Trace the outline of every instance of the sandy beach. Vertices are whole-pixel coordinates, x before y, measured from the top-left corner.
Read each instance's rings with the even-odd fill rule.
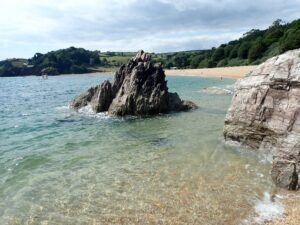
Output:
[[[216,77],[233,78],[237,79],[243,77],[251,71],[257,67],[255,66],[239,66],[237,67],[223,67],[213,68],[195,69],[169,70],[165,70],[166,75],[191,76],[197,76]]]
[[[300,216],[299,215],[300,211],[299,200],[300,197],[298,192],[290,192],[282,191],[285,192],[284,197],[283,201],[282,199],[282,203],[284,206],[285,210],[283,216],[273,221],[266,223],[266,225],[298,225],[299,223]]]

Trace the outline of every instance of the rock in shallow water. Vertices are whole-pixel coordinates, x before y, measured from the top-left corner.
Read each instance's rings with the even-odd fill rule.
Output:
[[[293,190],[297,189],[300,166],[300,49],[287,52],[286,53],[268,60],[259,66],[246,77],[237,82],[233,99],[225,120],[224,133],[225,139],[237,141],[248,146],[264,151],[270,151],[274,157],[272,172],[272,178],[277,185],[284,188]]]
[[[106,81],[102,84],[91,88],[87,91],[74,99],[71,103],[71,108],[78,109],[90,104],[95,112],[103,112],[107,111],[111,115],[123,116],[126,115],[144,115],[166,113],[173,111],[185,111],[197,108],[195,104],[189,101],[182,101],[177,93],[168,93],[167,81],[165,79],[165,74],[160,64],[152,65],[150,55],[141,50],[137,54],[134,58],[130,59],[126,65],[123,65],[115,75],[113,83]]]

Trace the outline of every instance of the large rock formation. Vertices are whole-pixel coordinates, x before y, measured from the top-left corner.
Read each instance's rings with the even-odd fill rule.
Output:
[[[233,140],[254,148],[264,151],[270,151],[274,158],[272,170],[272,178],[278,186],[289,189],[297,189],[300,166],[300,49],[287,52],[286,53],[270,59],[258,67],[247,76],[236,83],[235,93],[232,102],[225,120],[224,135],[226,140]]]
[[[167,81],[165,79],[165,74],[160,64],[152,65],[150,55],[140,50],[134,58],[130,59],[126,65],[123,65],[115,75],[113,83],[106,81],[100,85],[91,88],[87,91],[74,99],[71,103],[71,107],[77,109],[90,105],[95,112],[107,112],[111,115],[123,116],[126,115],[145,115],[163,113],[167,113],[173,111],[183,111],[193,109],[197,107],[194,103],[187,101],[182,101],[179,97],[177,93],[168,93]]]

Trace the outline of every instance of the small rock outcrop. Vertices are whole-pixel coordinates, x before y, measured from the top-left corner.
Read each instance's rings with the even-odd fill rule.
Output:
[[[153,65],[150,55],[141,50],[137,54],[134,58],[130,59],[126,65],[123,65],[115,75],[113,83],[106,81],[100,85],[91,88],[87,91],[74,99],[71,103],[71,108],[78,109],[90,105],[95,112],[104,112],[108,111],[108,114],[117,116],[132,115],[150,115],[162,113],[167,113],[173,111],[184,111],[197,108],[195,104],[189,101],[184,101],[180,99],[177,93],[168,93],[167,81],[165,79],[165,74],[160,63]]]
[[[273,155],[273,165],[271,174],[274,181],[278,186],[288,189],[293,190],[297,189],[300,169],[300,49],[289,51],[279,56],[274,57],[259,66],[246,77],[237,82],[233,99],[225,120],[224,133],[225,140],[233,140],[262,151],[270,151]]]

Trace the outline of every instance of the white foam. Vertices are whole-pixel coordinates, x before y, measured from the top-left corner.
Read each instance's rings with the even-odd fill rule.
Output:
[[[110,117],[105,112],[97,113],[94,112],[91,105],[88,105],[78,110],[78,113],[84,115],[84,116],[93,117],[105,119]]]
[[[93,110],[91,105],[86,105],[88,106],[83,107],[78,110],[79,113],[89,115],[95,115],[96,114]]]
[[[63,112],[71,110],[70,109],[70,107],[68,106],[62,106],[54,108],[58,111],[62,111]]]
[[[254,207],[256,215],[255,217],[250,219],[245,220],[240,224],[242,225],[249,224],[247,225],[254,224],[263,224],[269,221],[271,221],[282,216],[284,212],[284,208],[280,202],[277,200],[280,199],[276,196],[277,197],[272,200],[270,195],[267,191],[266,193],[265,191],[264,196],[262,200],[257,200]]]
[[[91,105],[88,105],[79,109],[78,111],[71,109],[70,105],[66,106],[62,106],[54,108],[61,113],[66,114],[69,116],[75,116],[77,115],[85,117],[89,117],[105,119],[109,118],[110,117],[106,114],[108,113],[95,113],[93,110]]]
[[[225,88],[232,91],[233,93],[235,85],[236,84],[231,84],[229,85],[225,85]]]
[[[233,94],[233,91],[230,90],[225,88],[214,86],[210,87],[204,88],[198,92],[201,92],[210,94],[225,95],[229,95]]]
[[[259,223],[263,223],[263,222],[272,220],[278,217],[283,215],[284,211],[284,208],[279,201],[271,201],[271,198],[269,193],[266,192],[265,191],[263,200],[258,201],[255,206],[255,210],[258,215],[255,219],[256,222]]]

